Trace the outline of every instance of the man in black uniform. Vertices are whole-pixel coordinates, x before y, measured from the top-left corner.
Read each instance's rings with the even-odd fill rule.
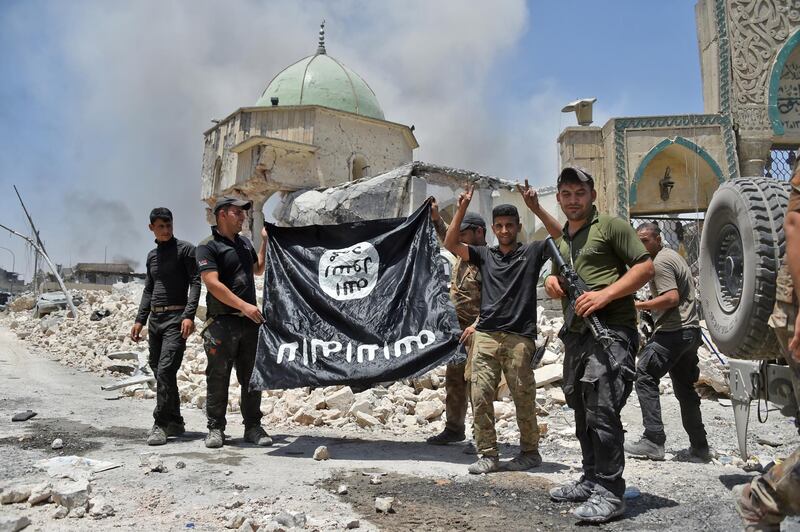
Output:
[[[142,327],[148,322],[149,364],[156,378],[157,386],[157,403],[154,412],[155,423],[146,442],[150,445],[165,445],[168,436],[178,436],[185,431],[183,418],[180,413],[180,398],[177,385],[177,372],[181,365],[187,339],[194,329],[194,319],[199,300],[201,287],[196,262],[194,245],[173,237],[173,216],[168,209],[160,207],[151,210],[149,229],[154,233],[157,247],[148,253],[146,261],[146,282],[135,323],[130,332],[131,340],[138,342],[141,338]]]
[[[207,288],[207,320],[203,334],[204,346],[207,356],[207,399],[206,408],[209,432],[205,440],[206,447],[217,448],[224,445],[229,382],[231,371],[234,366],[241,387],[240,406],[245,428],[244,440],[258,445],[269,446],[273,441],[261,426],[261,391],[249,391],[249,383],[254,366],[260,324],[265,321],[257,305],[254,275],[262,275],[265,267],[266,230],[262,230],[262,243],[258,254],[248,239],[239,235],[247,212],[252,206],[251,202],[224,195],[216,203],[214,209],[217,225],[212,228],[212,234],[198,246],[197,255],[198,269]]]
[[[559,245],[560,254],[591,289],[577,299],[574,310],[577,316],[596,315],[609,330],[614,342],[607,348],[592,336],[581,319],[575,319],[563,339],[565,350],[564,372],[562,384],[567,404],[574,410],[577,437],[581,446],[583,474],[579,479],[550,490],[550,497],[557,501],[582,503],[572,513],[582,521],[602,523],[620,516],[625,512],[624,491],[624,433],[620,413],[632,389],[634,377],[634,355],[638,347],[638,339],[633,294],[654,276],[654,267],[647,251],[628,222],[624,219],[600,214],[594,204],[597,196],[592,176],[578,168],[566,167],[557,180],[557,200],[567,219]],[[550,297],[562,299],[565,295],[557,271],[545,279],[545,288]]]

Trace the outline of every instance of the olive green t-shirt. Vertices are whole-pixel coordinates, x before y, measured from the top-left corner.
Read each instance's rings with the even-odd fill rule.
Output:
[[[559,250],[566,263],[572,267],[588,286],[592,290],[600,290],[614,283],[624,275],[629,267],[649,257],[648,253],[639,239],[634,229],[624,219],[599,214],[594,206],[590,222],[582,227],[570,238],[565,224],[562,237],[558,242]],[[613,301],[594,314],[606,325],[636,327],[637,319],[633,295],[629,295]],[[570,330],[574,332],[581,332],[585,326],[582,319],[575,319]],[[562,302],[565,313],[568,303],[565,297]]]
[[[676,331],[684,328],[699,327],[699,317],[695,299],[695,289],[694,280],[690,269],[684,258],[674,250],[667,248],[663,248],[657,254],[653,261],[655,270],[655,277],[649,284],[652,297],[656,297],[672,290],[677,290],[679,295],[679,305],[668,310],[652,310],[656,331]]]

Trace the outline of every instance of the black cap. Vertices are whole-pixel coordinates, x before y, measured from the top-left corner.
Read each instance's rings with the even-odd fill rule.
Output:
[[[557,186],[560,186],[564,180],[577,180],[581,182],[588,183],[591,188],[594,188],[594,182],[593,178],[586,170],[575,167],[565,167],[559,175],[557,182]]]
[[[482,227],[485,231],[486,225],[484,220],[479,214],[472,212],[467,212],[464,217],[460,225],[460,231],[464,231],[473,227]]]
[[[226,206],[231,205],[243,208],[245,210],[249,210],[252,205],[252,201],[245,200],[231,196],[223,196],[216,200],[213,211],[215,215],[221,208]]]

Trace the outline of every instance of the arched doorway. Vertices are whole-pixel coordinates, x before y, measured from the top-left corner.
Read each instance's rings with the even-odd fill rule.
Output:
[[[702,211],[706,209],[714,192],[723,179],[723,173],[716,161],[701,147],[685,138],[680,136],[670,139],[664,139],[653,147],[644,157],[636,170],[629,189],[629,211],[632,216],[647,214],[661,214]]]

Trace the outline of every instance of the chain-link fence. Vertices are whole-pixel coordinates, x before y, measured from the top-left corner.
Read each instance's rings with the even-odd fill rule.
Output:
[[[661,231],[662,244],[676,251],[684,257],[689,265],[695,278],[699,273],[698,260],[703,221],[703,213],[692,213],[689,215],[674,217],[655,216],[647,217],[632,217],[631,222],[633,227],[637,228],[642,224],[648,222],[655,223]]]
[[[772,178],[781,181],[790,181],[794,168],[797,162],[798,154],[798,146],[778,145],[774,145],[771,150],[769,158],[765,165],[764,176]]]

